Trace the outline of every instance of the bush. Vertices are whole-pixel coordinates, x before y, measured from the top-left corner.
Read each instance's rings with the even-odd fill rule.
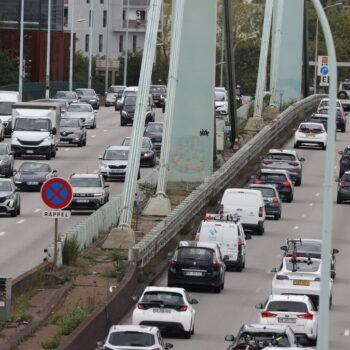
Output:
[[[59,332],[55,332],[52,337],[52,338],[46,341],[42,342],[41,343],[42,348],[46,350],[56,349],[59,345],[61,341],[61,335]]]
[[[79,256],[80,247],[77,239],[76,236],[70,237],[66,236],[63,244],[62,253],[63,264],[68,265],[74,265],[76,262]]]

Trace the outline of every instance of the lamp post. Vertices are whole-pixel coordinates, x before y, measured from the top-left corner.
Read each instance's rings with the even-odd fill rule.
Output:
[[[108,43],[109,33],[109,16],[110,0],[108,0],[107,10],[106,27],[106,46],[105,65],[105,92],[107,92],[108,86],[108,79],[109,75],[108,68],[108,48],[109,41]]]
[[[92,72],[92,44],[93,26],[93,1],[95,0],[90,0],[90,15],[89,20],[90,24],[89,43],[89,54],[88,73],[88,88],[91,88]]]
[[[24,26],[24,0],[21,0],[21,9],[20,28],[20,53],[19,72],[19,94],[20,100],[22,103],[23,95],[23,46]]]
[[[50,80],[50,65],[51,45],[51,0],[48,0],[48,18],[47,37],[47,48],[46,67],[46,92],[45,96],[47,100],[49,98]]]
[[[126,39],[125,46],[126,46],[125,50],[124,65],[123,84],[125,86],[127,86],[127,74],[128,56],[129,37],[129,16],[130,4],[130,0],[128,0],[127,4],[126,19]]]
[[[71,0],[71,24],[70,43],[70,60],[69,79],[69,90],[72,91],[73,89],[73,60],[74,42],[73,43],[74,35],[74,0]]]
[[[315,60],[314,73],[314,94],[318,93],[317,92],[317,77],[318,59],[318,35],[319,19],[317,15],[316,25],[315,44],[315,55],[314,62]],[[327,6],[322,10],[325,10],[332,7],[344,5],[343,4],[342,2],[339,2],[332,5]]]

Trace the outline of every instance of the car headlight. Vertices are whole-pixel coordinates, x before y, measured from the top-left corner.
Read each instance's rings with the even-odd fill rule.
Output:
[[[94,196],[97,197],[102,197],[103,195],[103,193],[95,193]]]
[[[7,199],[13,199],[14,198],[14,194],[11,194],[5,197]]]
[[[103,164],[101,164],[100,167],[101,170],[107,170],[108,168],[108,166]]]
[[[151,156],[151,152],[145,152],[143,155],[146,157]]]
[[[127,116],[127,112],[123,110],[122,113],[123,116]]]
[[[90,99],[90,102],[96,102],[96,99]]]
[[[44,141],[50,141],[52,139],[49,137],[47,137],[42,140]]]
[[[88,119],[92,120],[93,118],[94,120],[94,115],[90,115],[92,116],[88,116]]]

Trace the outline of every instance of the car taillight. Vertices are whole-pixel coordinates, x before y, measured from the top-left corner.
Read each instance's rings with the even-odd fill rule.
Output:
[[[320,278],[318,277],[313,280],[319,282],[320,282]]]
[[[197,234],[195,237],[195,241],[198,242],[199,242],[199,236]]]
[[[253,183],[256,184],[260,184],[263,182],[261,180],[257,179],[255,179]]]
[[[284,181],[282,184],[282,186],[287,187],[291,187],[291,183],[288,181]]]
[[[211,265],[214,267],[221,267],[221,264],[217,262],[215,262]]]
[[[142,304],[138,303],[137,306],[138,309],[145,309],[145,308]]]
[[[280,200],[278,198],[274,198],[272,201],[272,203],[280,203]]]
[[[326,130],[320,130],[320,133],[326,133]]]
[[[179,311],[187,311],[188,307],[186,306],[182,306]]]
[[[266,165],[272,164],[274,162],[270,161],[263,161],[262,163]]]
[[[296,316],[301,319],[313,320],[313,314],[309,313],[305,313],[307,314],[302,314]]]
[[[221,204],[219,206],[219,214],[223,214],[224,212],[224,206],[225,205]]]
[[[340,182],[341,189],[342,188],[343,188],[347,185],[343,182]]]
[[[263,215],[263,207],[259,207],[259,217],[262,217]]]
[[[341,112],[340,114],[340,119],[343,120],[344,120],[344,116]]]
[[[261,311],[261,317],[264,318],[277,317],[277,314],[271,313],[267,311],[263,311],[262,313]]]
[[[288,164],[292,166],[297,166],[300,164],[296,162],[289,162]]]
[[[288,276],[282,275],[277,275],[276,278],[278,280],[288,280],[289,279]]]
[[[243,245],[243,243],[241,239],[238,240],[238,245],[239,247]]]

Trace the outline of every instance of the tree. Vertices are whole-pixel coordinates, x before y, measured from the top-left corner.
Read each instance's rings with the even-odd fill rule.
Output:
[[[74,76],[73,80],[76,82],[81,83],[87,83],[88,79],[88,70],[89,60],[87,56],[85,56],[83,52],[79,50],[75,53],[74,60]],[[104,76],[98,75],[96,73],[96,61],[98,57],[99,56],[93,56],[92,59],[92,83],[95,84],[100,85],[104,84]]]
[[[127,86],[137,86],[139,82],[139,78],[141,66],[143,50],[139,50],[139,51],[132,52],[128,52],[127,78]],[[122,84],[124,79],[124,56],[120,56],[119,59],[119,74],[117,80],[117,84]]]
[[[16,53],[14,49],[10,49],[8,50],[0,50],[0,86],[9,84],[18,83],[18,79],[19,67],[18,57],[16,57]]]

